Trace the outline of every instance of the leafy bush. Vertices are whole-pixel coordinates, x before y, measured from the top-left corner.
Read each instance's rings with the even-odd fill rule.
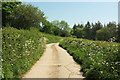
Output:
[[[33,28],[29,29],[31,30],[20,30],[13,28],[9,27],[5,27],[2,31],[2,78],[21,78],[23,74],[27,72],[38,59],[39,59],[43,52],[45,48],[46,42],[47,39],[47,43],[55,42],[60,41],[57,39],[61,39],[52,35],[50,35],[44,34],[40,32],[37,29]]]
[[[61,46],[66,49],[67,49],[70,54],[71,55],[72,55],[76,62],[80,64],[81,64],[82,69],[80,70],[84,72],[83,76],[84,75],[88,80],[90,79],[91,80],[119,80],[120,78],[120,54],[119,56],[120,50],[120,44],[112,42],[98,41],[93,41],[82,39],[75,39],[71,38],[67,38],[65,39],[64,40],[60,42],[60,46]]]

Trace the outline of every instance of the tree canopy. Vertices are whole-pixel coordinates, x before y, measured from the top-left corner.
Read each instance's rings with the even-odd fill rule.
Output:
[[[11,21],[12,25],[12,26],[23,29],[28,29],[32,26],[33,27],[39,27],[40,26],[40,22],[41,22],[45,19],[44,14],[43,12],[36,7],[34,7],[31,5],[19,5],[19,6],[13,9],[13,15],[10,16],[12,23]]]
[[[13,11],[13,9],[21,4],[21,2],[2,2],[2,25],[5,26],[8,24],[10,24],[9,21],[10,21],[9,16],[12,15]]]

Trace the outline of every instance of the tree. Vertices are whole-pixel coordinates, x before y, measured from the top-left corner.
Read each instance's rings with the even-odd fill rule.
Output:
[[[89,21],[88,20],[87,24],[86,24],[84,29],[85,33],[85,38],[88,39],[92,39],[90,38],[91,34],[91,26]]]
[[[53,25],[59,28],[60,28],[60,22],[57,20],[55,20],[51,22]]]
[[[103,40],[108,41],[112,38],[115,37],[116,39],[117,35],[117,28],[115,23],[113,23],[109,22],[106,27],[106,25],[104,25],[104,27],[98,30],[96,36],[98,40]]]
[[[52,21],[53,26],[54,24],[54,34],[57,35],[61,35],[62,37],[69,36],[70,36],[70,33],[71,29],[69,27],[68,23],[63,20],[60,22],[58,20],[54,20],[55,21]]]
[[[47,20],[43,21],[42,33],[43,32],[51,34],[54,34],[54,26],[52,25],[53,24],[48,21]]]
[[[60,22],[60,29],[62,30],[66,30],[67,31],[69,27],[68,23],[63,20]]]
[[[61,36],[65,37],[70,36],[70,29],[68,23],[63,20],[60,22],[60,28],[62,31]]]
[[[117,36],[117,41],[120,42],[120,24],[118,24]]]
[[[32,25],[32,27],[36,27],[37,24],[39,26],[41,21],[42,22],[47,18],[44,17],[44,13],[36,7],[34,7],[31,5],[19,5],[19,6],[14,8],[13,10],[13,14],[10,16],[11,18],[12,23],[11,21],[13,27],[20,29],[29,29]]]
[[[107,27],[105,27],[99,30],[98,29],[96,33],[96,37],[99,41],[100,40],[108,41],[109,39],[109,34],[108,36],[109,32],[107,28]]]
[[[72,34],[78,38],[84,38],[84,32],[85,34],[84,29],[84,28],[83,24],[77,24],[79,25],[74,24],[72,32]]]
[[[107,25],[107,27],[109,31],[109,36],[110,38],[114,37],[118,37],[116,36],[117,34],[117,30],[116,23],[112,22],[109,22]]]
[[[54,26],[54,35],[59,35],[60,36],[61,35],[61,31],[62,31],[60,28],[60,22],[57,20],[55,20],[51,22]]]
[[[94,24],[92,23],[91,35],[91,39],[94,40],[96,39],[96,31],[102,29],[103,27],[103,26],[98,20],[98,22]]]
[[[75,30],[77,26],[76,27],[76,23],[75,25],[74,23],[73,30]]]
[[[61,34],[61,32],[62,30],[55,26],[54,27],[53,32],[54,30],[54,35],[56,35],[60,36]]]
[[[84,28],[77,27],[75,30],[75,36],[77,36],[77,38],[84,38]]]
[[[77,26],[75,23],[72,30],[72,35],[75,35],[75,30],[76,32],[75,28],[76,30]]]
[[[22,2],[2,2],[2,25],[5,26],[8,24],[10,24],[10,21],[9,16],[12,15],[13,11],[14,8],[19,6],[21,3]]]

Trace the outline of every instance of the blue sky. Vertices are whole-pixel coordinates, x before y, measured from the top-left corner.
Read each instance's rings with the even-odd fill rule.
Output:
[[[87,21],[93,22],[94,23],[98,21],[102,22],[104,24],[108,23],[109,21],[113,22],[112,21],[118,22],[118,3],[116,2],[23,2],[26,4],[30,3],[31,4],[36,7],[37,7],[45,13],[45,15],[50,22],[54,20],[60,20],[58,21],[65,20],[70,26],[71,27],[75,24],[81,23],[83,24],[87,23]]]

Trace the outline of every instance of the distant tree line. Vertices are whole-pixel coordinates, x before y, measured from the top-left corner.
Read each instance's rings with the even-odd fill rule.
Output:
[[[74,37],[87,39],[94,40],[102,40],[107,41],[114,40],[118,42],[120,42],[120,26],[113,22],[110,22],[106,25],[102,25],[98,20],[98,22],[94,24],[89,22],[86,22],[88,23],[84,25],[82,24],[74,24],[73,28],[70,28],[67,22],[63,20],[61,21],[55,20],[51,22],[49,22],[45,16],[44,12],[43,12],[36,7],[33,6],[29,4],[27,5],[21,3],[23,2],[2,2],[2,23],[3,27],[7,27],[8,26],[13,27],[19,29],[30,29],[30,27],[34,27],[39,29],[39,31],[46,33],[47,33],[59,36],[66,37]]]
[[[83,25],[84,24],[78,24],[77,26],[75,23],[72,29],[71,34],[77,37],[78,38],[83,38],[93,40],[98,40],[109,41],[113,40],[116,41],[120,41],[119,36],[120,38],[120,26],[118,25],[114,22],[109,22],[109,23],[105,25],[106,24],[102,25],[98,20],[98,22],[94,24],[89,22],[88,20],[87,24]]]

